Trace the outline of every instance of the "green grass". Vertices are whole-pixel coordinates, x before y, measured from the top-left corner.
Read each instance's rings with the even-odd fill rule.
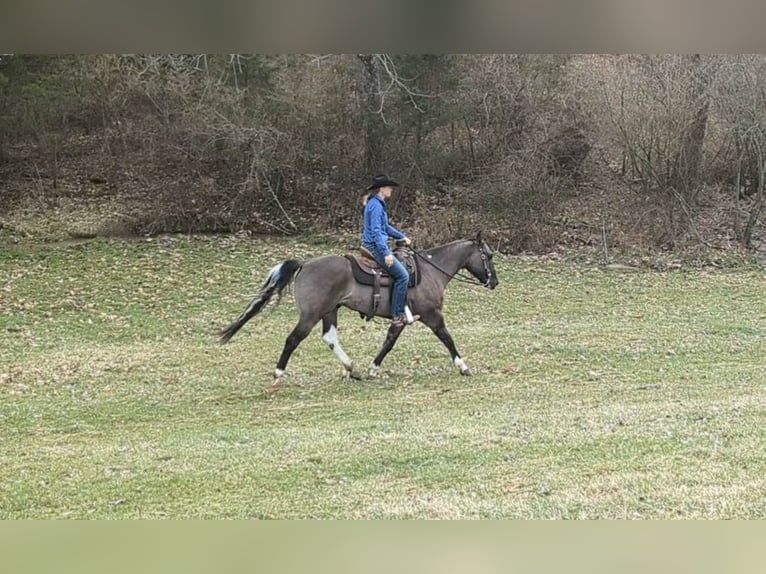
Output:
[[[152,241],[100,241],[54,245],[8,242],[0,248],[0,518],[766,518],[766,376],[763,369],[764,275],[755,268],[707,271],[617,273],[569,263],[498,257],[501,285],[495,292],[453,283],[447,291],[446,315],[452,335],[475,377],[461,378],[441,344],[423,325],[410,326],[387,359],[379,381],[351,382],[316,330],[294,354],[279,393],[264,393],[284,341],[297,316],[291,298],[248,324],[228,346],[218,346],[212,333],[236,317],[276,260],[343,251],[343,246],[307,241],[159,238]],[[362,322],[356,313],[341,310],[340,335],[345,351],[365,367],[383,342],[386,324]]]

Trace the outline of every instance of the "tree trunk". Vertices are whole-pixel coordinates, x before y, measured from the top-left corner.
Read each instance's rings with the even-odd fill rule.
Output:
[[[742,241],[743,237],[740,220],[740,207],[742,183],[742,168],[744,153],[745,155],[744,147],[740,142],[740,138],[737,138],[737,167],[734,199],[735,203],[734,218],[734,229],[735,237],[738,241]]]
[[[380,70],[377,60],[372,54],[358,55],[366,71],[365,88],[367,103],[367,109],[365,114],[366,134],[366,164],[368,172],[372,175],[386,171],[383,153],[383,147],[385,132],[385,126],[382,113],[382,97],[380,89]]]
[[[688,97],[695,107],[694,117],[688,127],[684,130],[674,163],[674,167],[671,179],[671,185],[691,204],[695,201],[701,182],[701,175],[704,139],[707,127],[710,98],[708,94],[708,88],[711,81],[711,75],[702,69],[701,55],[696,54],[689,56],[689,62],[694,70],[694,78]]]
[[[757,194],[748,219],[743,235],[743,242],[746,247],[752,248],[752,238],[754,230],[762,209],[764,200],[764,188],[766,177],[766,168],[764,154],[759,141],[755,139],[754,146],[757,153],[758,175],[758,183]]]

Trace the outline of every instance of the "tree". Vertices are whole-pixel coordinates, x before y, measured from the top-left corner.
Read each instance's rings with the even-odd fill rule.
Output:
[[[734,219],[733,223],[736,237],[746,246],[751,247],[755,229],[763,208],[764,201],[766,172],[766,58],[762,55],[740,55],[727,60],[723,64],[722,80],[719,85],[717,93],[717,107],[725,120],[729,123],[736,153],[733,162],[735,169],[734,197],[735,201]],[[743,229],[742,214],[746,215]]]
[[[694,203],[700,186],[702,182],[701,172],[703,168],[703,149],[708,120],[708,115],[711,98],[710,89],[713,77],[713,69],[709,66],[705,66],[700,54],[691,54],[683,57],[680,65],[687,65],[689,77],[686,99],[690,103],[691,113],[687,124],[682,127],[679,144],[673,163],[673,169],[670,179],[670,184],[676,192],[680,193],[683,201],[690,203]]]
[[[687,225],[696,232],[692,214],[702,181],[704,139],[707,126],[711,87],[715,74],[715,60],[705,60],[698,55],[686,56],[643,56],[627,55],[608,57],[603,68],[603,81],[599,87],[601,101],[623,154],[622,174],[629,180],[639,184],[643,194],[656,197],[664,212],[665,223],[661,240],[672,244]],[[681,226],[679,210],[686,224]]]

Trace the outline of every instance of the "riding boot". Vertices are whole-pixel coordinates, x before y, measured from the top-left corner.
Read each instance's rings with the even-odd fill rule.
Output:
[[[407,314],[403,314],[401,315],[397,315],[392,318],[392,325],[399,326],[403,326],[412,324],[420,319],[420,315],[415,314],[410,316],[409,318]]]

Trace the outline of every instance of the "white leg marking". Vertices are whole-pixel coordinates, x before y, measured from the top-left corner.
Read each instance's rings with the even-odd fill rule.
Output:
[[[458,367],[461,373],[463,373],[470,370],[466,364],[461,357],[457,356],[454,360],[454,364]]]
[[[377,377],[379,372],[380,367],[372,363],[369,368],[369,376],[372,377]]]
[[[277,368],[275,371],[274,377],[275,379],[279,379],[283,376],[285,371]]]
[[[330,347],[346,368],[350,370],[352,366],[352,362],[340,345],[338,334],[334,324],[322,337],[323,341]]]

